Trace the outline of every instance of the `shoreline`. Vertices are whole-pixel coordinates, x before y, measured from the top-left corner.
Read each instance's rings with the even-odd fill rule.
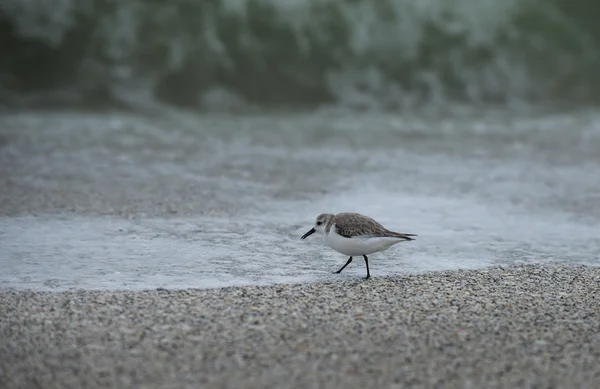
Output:
[[[600,268],[581,265],[568,266],[552,264],[504,266],[470,270],[456,270],[335,282],[226,287],[222,288],[130,291],[73,291],[45,292],[0,290],[0,355],[0,386],[13,388],[38,387],[190,387],[295,387],[432,386],[457,387],[593,387],[600,377]]]

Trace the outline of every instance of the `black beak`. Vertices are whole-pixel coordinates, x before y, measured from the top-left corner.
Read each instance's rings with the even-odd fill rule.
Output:
[[[315,228],[313,228],[310,230],[305,234],[300,238],[303,239],[304,239],[316,232]]]

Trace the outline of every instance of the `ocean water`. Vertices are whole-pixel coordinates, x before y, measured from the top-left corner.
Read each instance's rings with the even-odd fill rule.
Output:
[[[596,0],[452,0],[355,0],[223,0],[205,1],[5,0],[0,3],[0,31],[3,47],[0,63],[0,287],[38,290],[179,288],[352,279],[364,276],[364,265],[357,260],[340,275],[332,275],[347,259],[323,245],[318,236],[300,241],[319,213],[351,211],[371,215],[392,230],[419,234],[418,239],[371,256],[371,273],[376,277],[426,271],[538,262],[599,265],[600,257],[600,112],[597,108],[600,88],[600,3]]]
[[[595,109],[560,110],[463,109],[393,113],[324,109],[307,112],[265,112],[254,114],[228,114],[167,111],[153,115],[107,111],[99,113],[75,111],[4,111],[0,119],[0,287],[37,290],[92,289],[207,288],[237,285],[358,279],[366,274],[363,261],[356,261],[339,274],[333,274],[348,258],[325,246],[317,235],[300,241],[319,213],[352,211],[367,214],[393,230],[418,234],[416,241],[399,244],[384,252],[371,255],[371,275],[381,277],[447,269],[465,269],[525,263],[558,263],[600,265],[600,111]]]
[[[564,101],[577,102],[600,99],[600,29],[596,15],[600,14],[600,3],[596,0],[452,0],[375,0],[259,0],[165,1],[55,0],[3,0],[0,4],[0,31],[4,48],[0,65],[0,103],[14,107],[72,105],[98,106],[109,102],[151,111],[157,102],[193,108],[246,110],[258,106],[317,106],[327,104],[364,109],[411,109],[426,104],[443,105],[449,100],[519,106],[525,102]]]

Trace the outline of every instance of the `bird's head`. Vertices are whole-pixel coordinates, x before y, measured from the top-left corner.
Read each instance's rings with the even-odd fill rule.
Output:
[[[323,213],[325,214],[321,214],[316,218],[314,227],[301,237],[301,239],[304,239],[313,234],[316,232],[323,234],[325,234],[325,229],[327,225],[328,225],[330,221],[335,215],[333,214]]]

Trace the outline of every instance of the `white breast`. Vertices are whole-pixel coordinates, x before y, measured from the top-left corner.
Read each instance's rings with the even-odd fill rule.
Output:
[[[335,225],[331,227],[330,232],[325,237],[325,242],[328,246],[341,253],[350,256],[359,256],[366,255],[386,250],[393,245],[404,240],[404,239],[392,237],[358,237],[346,238],[336,233]]]

